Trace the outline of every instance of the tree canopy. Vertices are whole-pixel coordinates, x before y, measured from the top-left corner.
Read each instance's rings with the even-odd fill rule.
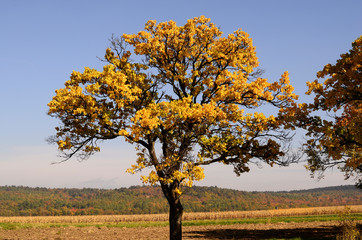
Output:
[[[49,140],[58,144],[58,148],[64,153],[65,160],[75,155],[83,159],[100,150],[98,141],[123,137],[130,143],[136,144],[138,155],[136,162],[128,171],[132,173],[149,167],[153,168],[148,176],[141,177],[144,183],[159,183],[170,205],[182,210],[179,200],[182,185],[192,186],[193,181],[204,179],[203,166],[214,163],[233,165],[236,175],[248,171],[250,162],[260,160],[270,165],[286,163],[282,160],[291,136],[288,131],[294,127],[290,121],[294,113],[289,109],[297,98],[289,81],[288,72],[283,73],[279,81],[270,82],[260,76],[259,64],[252,41],[248,34],[239,29],[226,36],[207,18],[202,16],[188,20],[184,26],[177,26],[174,21],[158,23],[151,20],[145,24],[145,29],[135,34],[125,34],[121,37],[112,39],[110,48],[106,49],[105,60],[107,62],[102,71],[86,67],[83,73],[73,71],[64,88],[58,90],[49,105],[49,115],[60,119],[61,123],[56,129],[57,134]],[[275,108],[277,113],[267,115],[256,110],[265,104]],[[133,53],[142,56],[144,60],[137,62],[132,62],[129,47],[133,47]]]
[[[317,72],[318,79],[324,79],[324,83],[321,83],[317,80],[307,83],[309,89],[307,94],[315,94],[314,102],[306,106],[309,116],[304,123],[304,127],[308,132],[309,139],[305,149],[308,156],[309,168],[312,172],[324,171],[326,169],[337,165],[345,174],[346,178],[354,176],[357,180],[357,184],[361,188],[362,160],[362,90],[361,86],[362,80],[362,35],[352,43],[352,48],[348,53],[342,54],[335,64],[327,64],[322,71]],[[313,114],[319,111],[323,111],[328,113],[324,118],[322,114]]]

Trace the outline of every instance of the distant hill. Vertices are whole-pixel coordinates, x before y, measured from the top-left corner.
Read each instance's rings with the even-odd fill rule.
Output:
[[[135,214],[168,213],[168,205],[162,194],[161,189],[157,186],[136,186],[111,190],[101,189],[69,189],[65,188],[61,189],[35,188],[11,186],[0,187],[0,216],[72,215],[126,214]],[[362,204],[362,191],[352,186],[339,186],[335,187],[330,187],[296,191],[268,192],[249,192],[213,187],[196,187],[185,189],[182,201],[187,212],[254,210],[260,210],[280,208],[311,207],[326,206],[349,205],[358,205]]]

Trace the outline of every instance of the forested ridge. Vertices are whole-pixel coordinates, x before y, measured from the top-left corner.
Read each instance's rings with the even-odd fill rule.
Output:
[[[135,186],[110,190],[104,189],[92,189],[88,188],[80,189],[56,188],[58,189],[40,188],[35,188],[19,186],[2,186],[0,189],[0,216],[25,216],[48,215],[88,215],[111,214],[135,214],[168,213],[168,206],[163,196],[160,188],[156,186]],[[362,197],[361,190],[357,189],[353,186],[343,186],[294,191],[268,192],[249,192],[213,187],[199,187],[195,186],[184,191],[183,201],[186,212],[254,210],[262,210],[280,208],[311,207],[326,206],[349,205],[358,205],[362,203]]]

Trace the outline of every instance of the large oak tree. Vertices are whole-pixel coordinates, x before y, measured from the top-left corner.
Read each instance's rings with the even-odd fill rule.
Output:
[[[232,165],[237,175],[249,171],[249,163],[260,161],[269,164],[286,164],[285,152],[290,139],[289,128],[294,128],[290,121],[294,113],[288,109],[297,97],[293,92],[287,72],[283,73],[280,80],[272,83],[261,77],[252,39],[240,29],[226,36],[207,18],[202,16],[188,20],[184,26],[177,26],[174,21],[158,23],[148,20],[144,30],[132,35],[125,34],[121,37],[112,39],[110,48],[106,49],[105,60],[107,62],[102,71],[86,68],[83,73],[74,71],[64,88],[58,90],[49,105],[49,114],[61,121],[50,141],[58,144],[58,148],[63,152],[65,160],[77,156],[83,159],[100,150],[98,141],[122,137],[137,148],[138,158],[128,171],[132,173],[151,167],[149,175],[141,177],[144,183],[159,184],[170,206],[170,239],[182,239],[181,222],[183,209],[180,199],[182,192],[182,186],[191,186],[193,182],[204,178],[203,166],[215,163]],[[267,115],[256,110],[263,105],[268,105],[276,110],[274,115]],[[143,57],[142,61],[136,62],[131,61],[131,53],[126,47],[133,47],[133,53]]]

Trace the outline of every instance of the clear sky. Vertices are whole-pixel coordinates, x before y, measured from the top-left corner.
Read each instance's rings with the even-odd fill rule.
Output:
[[[0,185],[17,185],[47,187],[78,187],[115,188],[140,184],[139,175],[131,175],[124,172],[132,164],[135,157],[134,147],[118,139],[101,145],[102,151],[87,161],[79,163],[75,158],[61,164],[51,165],[52,162],[58,161],[56,146],[46,144],[45,138],[55,133],[54,128],[57,124],[57,120],[47,116],[47,104],[53,95],[55,89],[61,88],[73,70],[82,71],[85,66],[101,69],[103,63],[96,58],[104,56],[105,50],[109,45],[108,39],[114,34],[118,36],[124,33],[132,34],[142,30],[147,20],[154,19],[159,22],[173,20],[179,25],[183,25],[187,19],[202,15],[210,18],[226,35],[240,28],[249,33],[253,40],[261,66],[266,72],[263,76],[275,81],[286,69],[290,74],[291,81],[302,101],[309,101],[310,97],[303,96],[306,90],[306,81],[313,81],[318,70],[328,63],[334,63],[341,53],[347,52],[351,47],[351,43],[362,34],[362,0],[347,0],[343,1],[327,0],[279,1],[261,0],[247,1],[241,0],[227,1],[212,0],[154,1],[145,0],[131,1],[93,1],[89,0],[37,1],[0,0],[0,76],[1,82],[0,107]],[[236,177],[231,168],[218,165],[207,167],[205,180],[197,185],[216,186],[250,191],[271,190],[289,190],[348,184],[353,182],[343,180],[337,169],[327,172],[325,179],[318,182],[309,178],[309,173],[304,170],[302,163],[288,168],[255,168],[249,173]]]

